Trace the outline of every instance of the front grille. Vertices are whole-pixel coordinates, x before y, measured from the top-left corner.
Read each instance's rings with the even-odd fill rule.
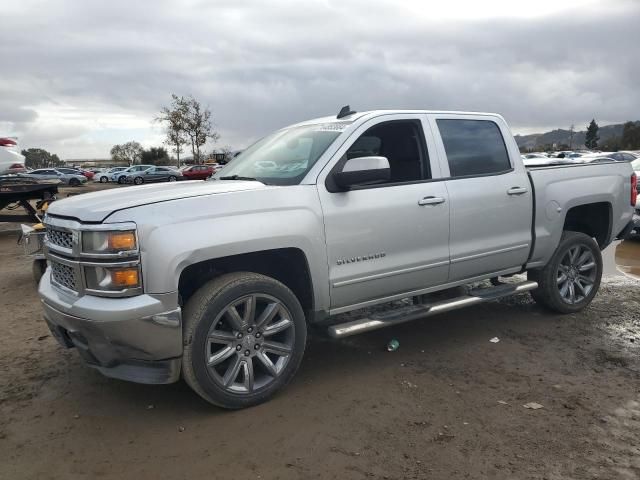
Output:
[[[76,280],[75,270],[72,267],[52,261],[51,263],[52,273],[52,277],[55,282],[71,290],[76,291],[78,290]]]
[[[54,245],[65,248],[69,249],[73,249],[73,237],[72,233],[67,231],[59,230],[50,227],[46,227],[46,234],[48,242]]]

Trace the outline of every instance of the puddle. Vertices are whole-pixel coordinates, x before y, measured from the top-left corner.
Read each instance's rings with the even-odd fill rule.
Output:
[[[616,268],[623,273],[635,279],[640,279],[640,241],[634,240],[625,240],[618,245],[615,250],[615,260]]]

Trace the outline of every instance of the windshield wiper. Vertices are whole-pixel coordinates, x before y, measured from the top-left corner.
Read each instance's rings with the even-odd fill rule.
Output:
[[[243,176],[237,175],[233,175],[229,176],[225,176],[218,178],[221,180],[234,180],[253,181],[258,181],[256,178]]]

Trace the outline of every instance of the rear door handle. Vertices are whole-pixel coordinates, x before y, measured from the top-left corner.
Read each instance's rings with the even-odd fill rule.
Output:
[[[520,195],[524,194],[528,192],[528,189],[524,187],[511,187],[507,192],[508,195]]]
[[[445,202],[445,199],[441,197],[429,196],[423,198],[418,201],[418,205],[422,206],[431,205],[436,205],[441,204]]]

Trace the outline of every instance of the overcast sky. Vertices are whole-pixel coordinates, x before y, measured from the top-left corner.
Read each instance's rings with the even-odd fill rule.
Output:
[[[3,3],[0,33],[0,135],[18,136],[22,148],[42,147],[64,158],[108,158],[111,145],[135,139],[148,147],[162,143],[162,129],[151,121],[162,105],[167,104],[171,93],[191,94],[212,109],[223,145],[241,148],[274,129],[309,118],[333,114],[345,103],[358,111],[381,108],[411,108],[495,111],[504,115],[518,134],[574,125],[582,130],[593,116],[602,125],[640,119],[640,0],[424,1],[373,0],[165,1],[22,0]]]

